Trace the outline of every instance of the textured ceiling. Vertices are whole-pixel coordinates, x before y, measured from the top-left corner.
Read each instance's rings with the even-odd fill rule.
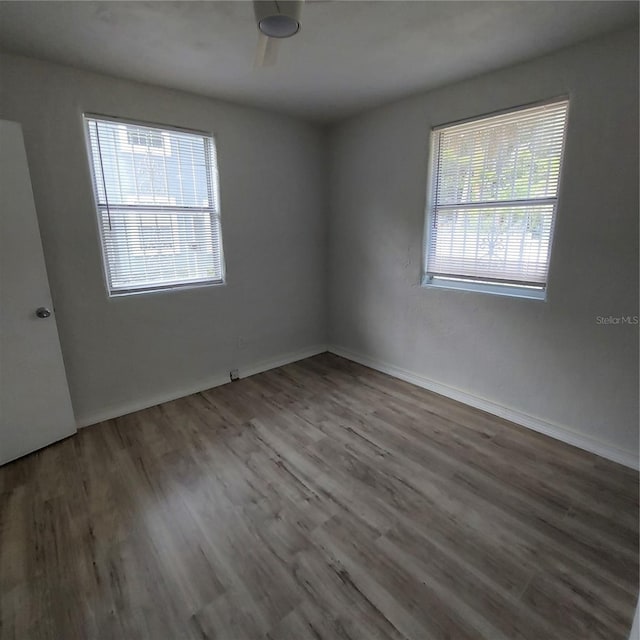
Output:
[[[365,2],[340,0],[333,2],[307,1],[303,9],[301,33],[281,43],[276,67],[253,70],[257,34],[251,2],[0,2],[0,49],[100,72],[291,113],[315,121],[331,121],[394,98],[455,81],[532,58],[587,38],[638,23],[637,2],[593,1],[426,2],[420,1]]]

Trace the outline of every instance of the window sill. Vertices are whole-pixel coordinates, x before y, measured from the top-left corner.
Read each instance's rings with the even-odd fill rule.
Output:
[[[188,283],[172,284],[150,288],[127,289],[117,290],[113,290],[109,292],[109,299],[150,294],[169,293],[173,292],[223,286],[226,284],[226,280],[206,280],[204,281],[197,281]]]
[[[424,276],[422,283],[423,287],[431,289],[439,289],[458,290],[470,292],[476,292],[504,296],[522,298],[541,301],[546,301],[546,289],[539,289],[531,287],[483,282]]]

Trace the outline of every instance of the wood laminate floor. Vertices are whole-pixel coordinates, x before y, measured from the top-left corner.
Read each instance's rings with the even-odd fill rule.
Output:
[[[325,354],[79,431],[76,436],[0,468],[0,530],[1,635],[3,639],[232,640],[433,640],[438,639],[627,640],[638,587],[638,476],[630,470],[343,359]]]

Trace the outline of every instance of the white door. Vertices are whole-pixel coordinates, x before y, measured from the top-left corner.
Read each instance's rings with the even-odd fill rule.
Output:
[[[72,434],[76,431],[47,277],[21,127],[18,123],[0,120],[0,465]]]

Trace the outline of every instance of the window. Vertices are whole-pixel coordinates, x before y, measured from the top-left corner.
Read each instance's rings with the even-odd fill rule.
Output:
[[[224,266],[218,197],[218,180],[215,145],[212,135],[86,115],[85,120],[108,289],[111,295],[117,295],[191,285],[222,283],[224,279]]]
[[[531,107],[436,128],[432,132],[431,186],[427,215],[424,283],[428,285],[468,289],[543,299],[546,293],[548,269],[556,211],[560,173],[567,119],[568,101],[564,99]]]

